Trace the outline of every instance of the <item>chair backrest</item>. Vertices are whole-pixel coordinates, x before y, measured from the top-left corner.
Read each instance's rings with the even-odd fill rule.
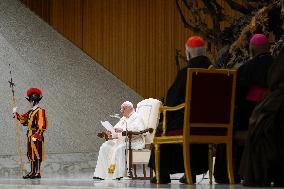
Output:
[[[150,134],[149,132],[145,137],[146,139],[146,144],[148,144],[152,143],[155,133],[155,131],[159,121],[159,109],[162,103],[158,100],[156,99],[151,98],[143,100],[137,104],[136,112],[141,116],[145,125],[145,129],[149,128],[153,128],[154,130],[154,132]]]
[[[220,135],[232,135],[232,131],[234,111],[235,95],[236,75],[236,71],[232,70],[220,69],[193,69],[189,68],[187,74],[186,97],[185,104],[184,133],[189,133],[191,136],[195,132],[200,132],[199,134],[205,131],[203,134],[207,132],[209,136],[210,135],[219,135],[222,133],[224,133]],[[202,128],[204,129],[202,132]]]

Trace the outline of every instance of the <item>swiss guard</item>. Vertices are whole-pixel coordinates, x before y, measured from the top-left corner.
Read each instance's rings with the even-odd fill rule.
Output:
[[[17,113],[17,107],[13,107],[13,113],[23,126],[28,126],[27,135],[27,157],[31,164],[31,171],[26,175],[22,177],[25,179],[32,179],[41,178],[40,170],[41,168],[41,164],[44,159],[44,138],[43,133],[46,131],[48,124],[44,109],[38,106],[38,104],[42,98],[42,91],[36,88],[29,88],[27,91],[27,96],[26,98],[29,102],[32,108],[27,112],[25,114],[21,115]]]

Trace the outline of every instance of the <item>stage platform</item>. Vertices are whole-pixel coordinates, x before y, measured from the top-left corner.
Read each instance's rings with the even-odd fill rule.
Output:
[[[239,184],[237,185],[222,185],[216,184],[210,185],[209,182],[208,177],[203,178],[201,175],[197,177],[197,184],[192,185],[180,184],[178,179],[182,174],[177,174],[172,176],[172,180],[171,184],[165,184],[161,185],[151,184],[149,180],[132,180],[127,178],[119,180],[120,181],[114,180],[110,180],[98,181],[92,179],[92,174],[88,175],[80,175],[69,177],[50,177],[39,179],[29,180],[31,179],[25,180],[18,177],[12,178],[0,178],[0,189],[12,189],[16,188],[25,189],[29,188],[42,189],[63,189],[67,188],[72,189],[89,189],[94,188],[98,189],[127,188],[139,188],[143,189],[152,188],[175,188],[210,189],[223,189],[228,188],[233,189],[246,188]]]

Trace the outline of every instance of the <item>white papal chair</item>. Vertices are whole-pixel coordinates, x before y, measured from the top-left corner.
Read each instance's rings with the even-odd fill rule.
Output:
[[[151,178],[153,175],[153,171],[154,170],[150,169],[150,175],[151,176],[147,177],[146,172],[146,167],[148,164],[151,152],[151,143],[153,143],[153,140],[155,133],[156,128],[159,122],[159,110],[162,104],[159,100],[151,98],[143,100],[137,104],[136,112],[141,116],[145,125],[145,131],[148,131],[142,134],[146,135],[145,136],[145,142],[146,144],[144,149],[138,150],[131,149],[131,145],[130,144],[129,153],[129,161],[130,176],[134,179],[139,179],[143,178],[144,179]],[[136,165],[142,165],[143,167],[143,176],[145,177],[137,177],[136,170]]]

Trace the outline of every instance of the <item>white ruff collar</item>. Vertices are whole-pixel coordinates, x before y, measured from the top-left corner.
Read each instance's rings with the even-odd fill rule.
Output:
[[[36,105],[32,107],[32,110],[36,110],[34,109],[38,108],[38,105]]]

